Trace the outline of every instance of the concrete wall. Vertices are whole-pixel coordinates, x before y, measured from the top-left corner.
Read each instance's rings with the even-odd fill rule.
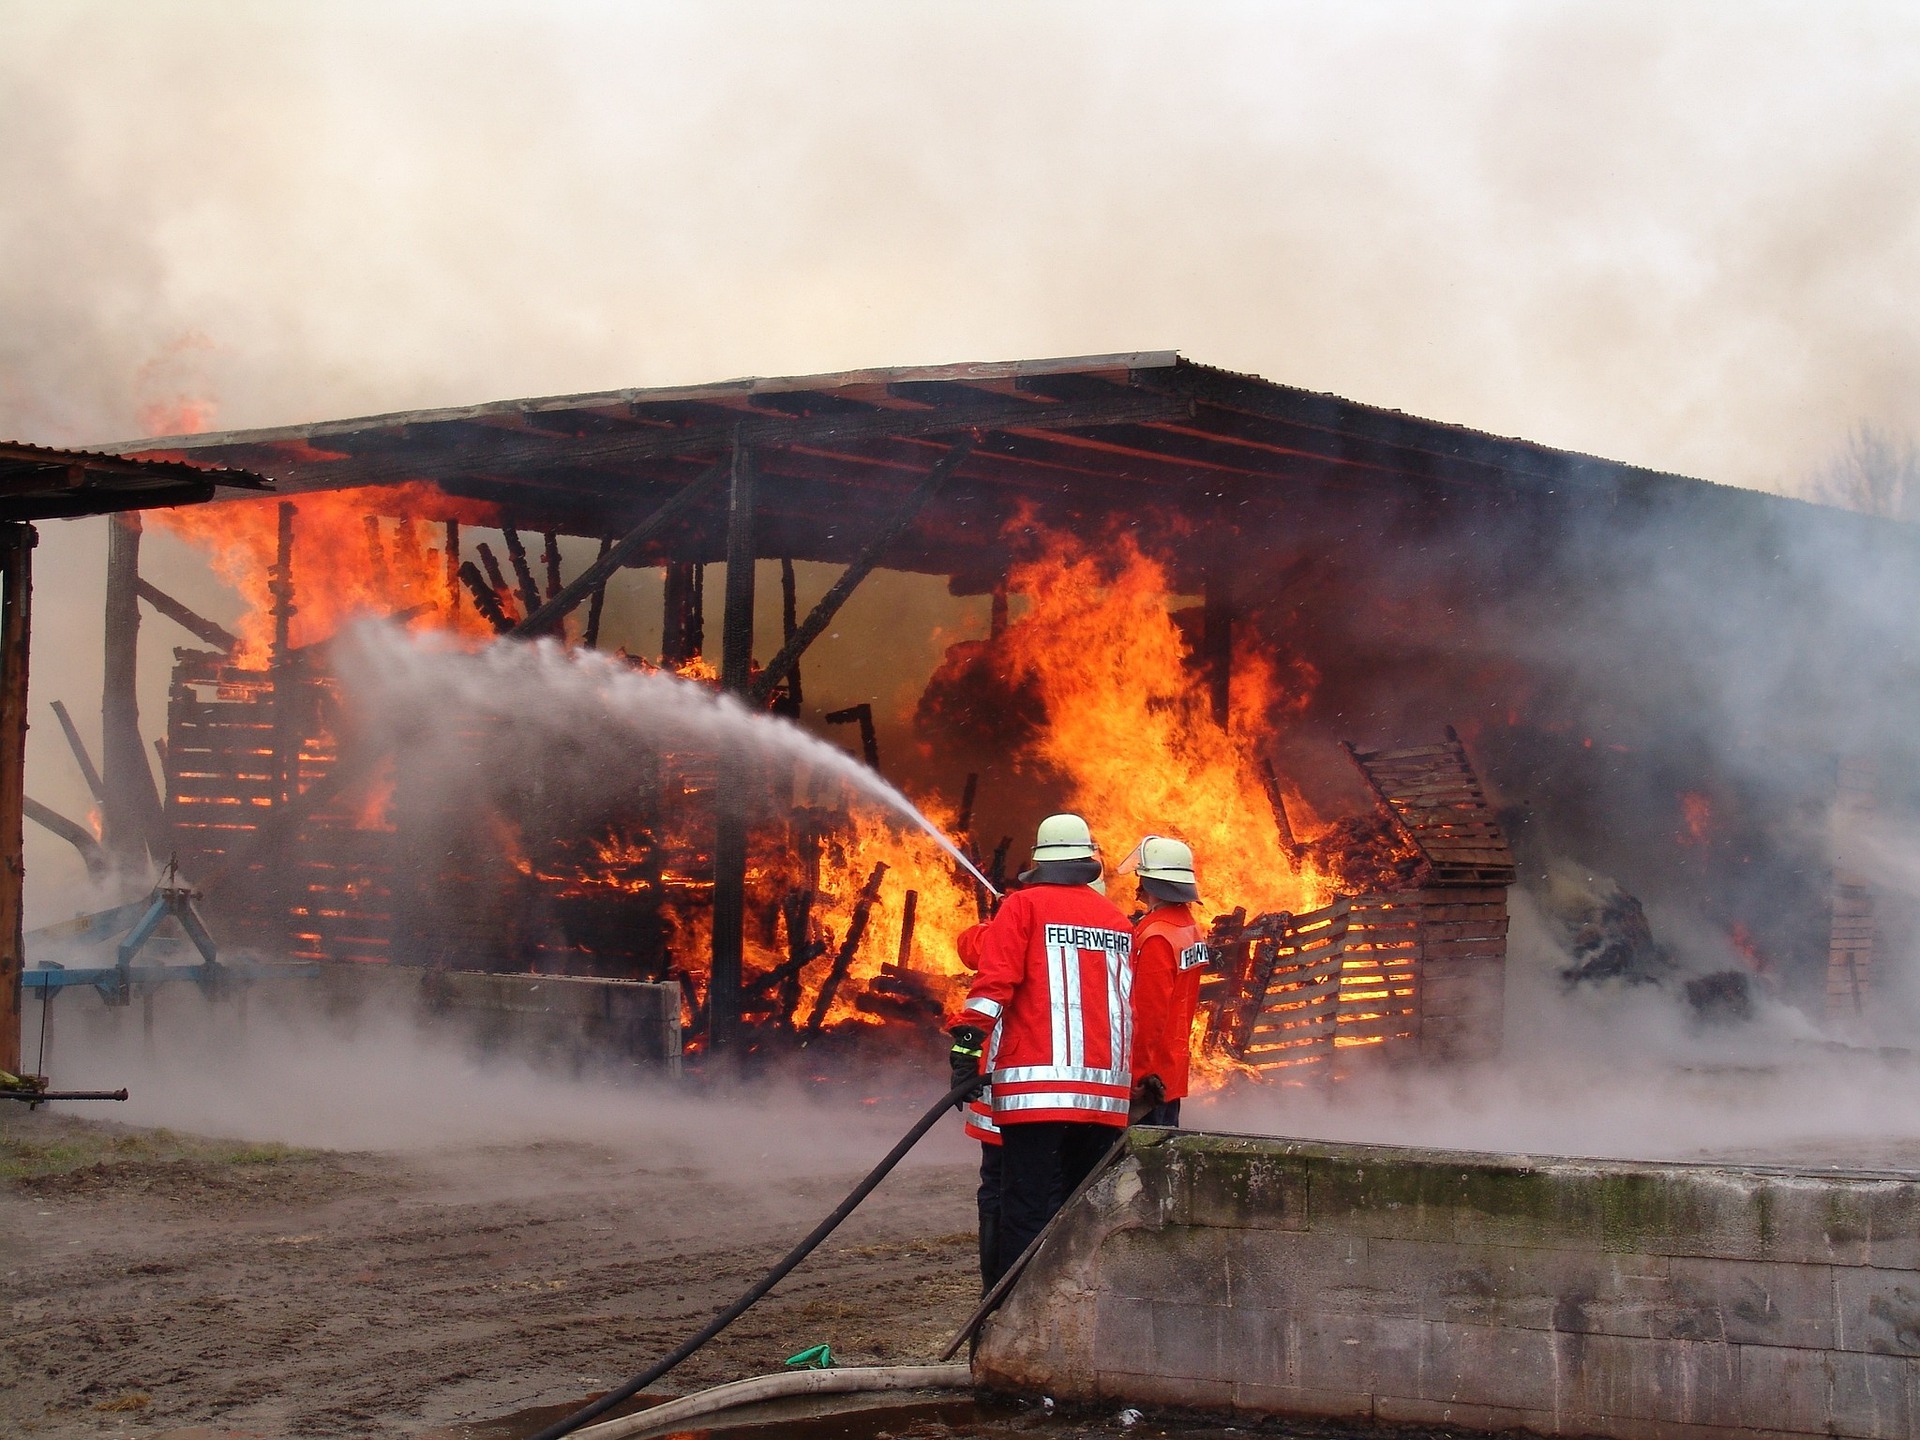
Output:
[[[481,1054],[506,1055],[570,1075],[610,1066],[679,1074],[682,1059],[680,986],[611,979],[450,971],[381,964],[330,963],[320,966],[319,992],[333,1016],[350,1019],[376,1009],[407,1017],[460,1038]]]
[[[983,1385],[1060,1397],[1243,1414],[1348,1417],[1478,1429],[1636,1437],[1763,1435],[1915,1436],[1920,1422],[1920,1174],[1807,1174],[1765,1169],[1536,1159],[1143,1130],[1055,1231],[983,1334],[974,1368]]]

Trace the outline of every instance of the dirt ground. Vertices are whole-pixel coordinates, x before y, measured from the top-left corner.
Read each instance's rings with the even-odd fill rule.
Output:
[[[866,1166],[837,1155],[795,1180],[780,1162],[716,1171],[675,1152],[575,1138],[368,1153],[209,1140],[15,1108],[0,1114],[0,1291],[9,1323],[0,1347],[0,1431],[10,1436],[461,1436],[467,1423],[588,1396],[643,1367],[739,1293],[836,1202]],[[823,1341],[852,1364],[932,1359],[977,1299],[971,1170],[950,1141],[939,1163],[898,1170],[828,1244],[733,1328],[660,1385],[669,1394],[779,1368],[786,1355]]]

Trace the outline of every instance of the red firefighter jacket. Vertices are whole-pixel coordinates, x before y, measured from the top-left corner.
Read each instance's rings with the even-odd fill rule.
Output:
[[[994,1030],[987,1055],[993,1119],[1000,1125],[1054,1120],[1125,1126],[1131,1085],[1131,934],[1121,912],[1089,886],[1040,885],[1010,894],[979,935],[977,972],[961,1018]]]
[[[965,1133],[983,1143],[997,1145],[1002,1143],[999,1130],[993,1119],[991,1109],[991,1086],[983,1087],[981,1095],[966,1103]],[[957,937],[956,947],[960,961],[969,971],[977,971],[980,937],[987,926],[983,922],[967,928]],[[988,1045],[984,1047],[980,1067],[983,1074],[987,1071],[987,1056],[999,1030],[996,1024],[987,1028],[989,1032]]]
[[[1132,993],[1134,1043],[1132,1073],[1137,1078],[1156,1074],[1162,1082],[1167,1100],[1183,1099],[1189,1092],[1190,1033],[1197,1005],[1200,971],[1209,959],[1202,934],[1186,904],[1158,904],[1132,927],[1134,979]]]

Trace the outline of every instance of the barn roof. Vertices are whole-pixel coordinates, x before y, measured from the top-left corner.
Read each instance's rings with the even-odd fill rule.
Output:
[[[909,492],[959,434],[978,436],[973,452],[902,543],[902,565],[955,575],[995,569],[997,538],[1008,519],[1025,512],[1057,524],[1082,524],[1163,504],[1255,531],[1320,498],[1344,497],[1395,508],[1534,502],[1547,505],[1654,503],[1708,496],[1746,507],[1797,503],[1447,424],[1197,364],[1170,351],[1092,357],[884,369],[515,400],[257,430],[133,441],[110,448],[121,454],[245,467],[274,477],[282,493],[430,480],[455,501],[487,502],[518,527],[587,535],[619,534],[708,469],[738,438],[755,449],[765,530],[759,553],[844,560],[873,509]],[[713,550],[723,528],[724,495],[690,511],[682,535],[661,540],[685,558],[690,537]]]

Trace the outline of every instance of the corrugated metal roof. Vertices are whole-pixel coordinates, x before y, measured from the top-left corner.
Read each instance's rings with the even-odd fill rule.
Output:
[[[1264,540],[1314,506],[1406,514],[1465,506],[1548,510],[1628,505],[1704,505],[1750,515],[1795,502],[1447,424],[1195,363],[1167,350],[1084,357],[890,368],[519,399],[256,430],[123,442],[110,451],[167,460],[212,460],[273,476],[284,492],[429,481],[448,497],[444,518],[459,518],[480,501],[522,527],[589,535],[621,532],[699,474],[738,439],[755,450],[773,551],[798,558],[845,559],[862,515],[912,488],[959,433],[978,436],[971,455],[915,529],[916,565],[961,579],[997,565],[1003,527],[1018,515],[1072,527],[1169,508],[1239,537],[1252,564]],[[717,510],[699,508],[686,524],[711,542]]]
[[[205,463],[133,458],[104,452],[58,448],[17,441],[0,441],[0,521],[26,521],[110,513],[124,510],[198,503],[212,498],[221,487],[258,491],[268,488],[270,482],[254,472]]]

